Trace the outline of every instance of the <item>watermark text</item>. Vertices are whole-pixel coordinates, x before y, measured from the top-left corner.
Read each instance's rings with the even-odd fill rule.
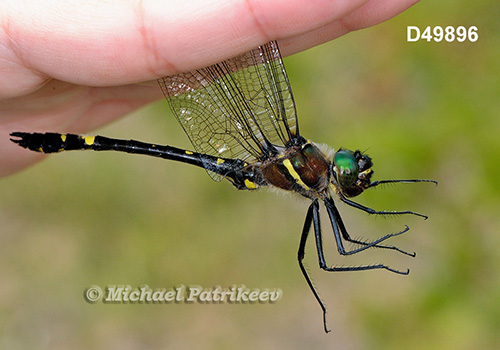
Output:
[[[218,286],[211,288],[207,288],[197,285],[190,285],[188,286],[180,285],[170,288],[152,288],[147,285],[144,285],[134,288],[128,285],[111,285],[107,286],[103,289],[98,286],[94,285],[85,289],[84,294],[85,300],[89,303],[103,302],[113,304],[117,303],[124,304],[131,303],[135,304],[139,303],[150,304],[158,303],[160,304],[183,303],[191,304],[196,303],[205,304],[209,303],[214,304],[218,303],[237,304],[253,304],[258,303],[263,304],[267,303],[272,304],[280,300],[283,294],[282,290],[278,288],[249,288],[244,285],[235,285],[225,288]]]

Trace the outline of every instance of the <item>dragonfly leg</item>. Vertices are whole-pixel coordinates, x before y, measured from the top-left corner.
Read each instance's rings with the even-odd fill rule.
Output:
[[[414,215],[422,217],[426,220],[428,216],[415,212],[407,210],[405,211],[378,211],[374,209],[364,206],[356,202],[350,200],[344,196],[343,195],[339,195],[340,200],[349,205],[356,208],[364,211],[368,213],[368,214],[381,215],[400,215],[407,214]]]
[[[436,180],[422,179],[409,179],[407,180],[384,180],[374,181],[370,183],[369,188],[375,187],[382,184],[395,183],[410,183],[427,182],[434,183],[437,187],[438,183]]]
[[[327,326],[326,319],[326,314],[327,310],[312,282],[303,263],[303,260],[305,256],[305,248],[308,236],[311,226],[313,220],[313,216],[318,214],[319,205],[317,200],[313,200],[312,204],[309,206],[303,228],[301,236],[300,241],[298,252],[298,261],[300,269],[308,285],[314,296],[321,308],[323,313],[323,319],[324,329],[326,333],[330,332]]]
[[[403,231],[386,235],[374,241],[370,242],[362,241],[351,238],[346,229],[339,212],[335,205],[334,201],[330,198],[326,198],[324,201],[326,208],[330,218],[336,241],[341,243],[336,243],[341,255],[351,255],[372,247],[394,250],[409,256],[416,257],[416,252],[410,253],[405,251],[395,246],[384,245],[378,244],[391,237],[403,234],[410,229],[407,225]],[[353,243],[364,246],[363,247],[350,251],[345,251],[339,234],[339,230],[344,240]]]
[[[301,236],[298,252],[298,260],[301,271],[307,283],[323,312],[323,320],[325,332],[329,332],[326,321],[326,314],[327,310],[311,280],[303,263],[303,260],[305,256],[305,248],[311,225],[313,225],[314,229],[316,245],[320,268],[326,271],[330,272],[361,271],[379,269],[384,269],[396,273],[405,275],[409,274],[409,270],[403,271],[396,270],[382,264],[355,266],[344,266],[340,267],[334,266],[327,266],[324,256],[322,241],[320,220],[319,211],[319,204],[316,198],[309,207],[304,224]],[[338,226],[334,226],[334,231],[336,231],[337,246],[343,248]],[[375,245],[380,240],[374,241],[374,243],[360,249],[363,250]]]

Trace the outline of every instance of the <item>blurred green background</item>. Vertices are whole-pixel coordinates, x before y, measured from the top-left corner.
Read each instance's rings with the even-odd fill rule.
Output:
[[[348,258],[338,255],[323,211],[324,240],[328,264],[353,265],[384,262],[395,268],[412,270],[408,277],[381,271],[331,274],[319,270],[314,245],[309,243],[305,262],[328,309],[329,335],[323,334],[321,312],[300,273],[295,257],[308,201],[266,192],[237,192],[228,182],[214,183],[202,170],[183,164],[123,154],[83,152],[58,154],[19,174],[0,180],[0,349],[193,349],[318,348],[353,349],[500,349],[500,143],[498,136],[500,129],[500,5],[486,0],[465,4],[423,2],[390,21],[285,59],[299,114],[301,134],[317,142],[367,151],[375,162],[375,179],[406,178],[431,178],[439,181],[439,187],[427,184],[389,186],[368,191],[357,200],[376,209],[410,209],[430,215],[427,221],[411,216],[376,218],[339,203],[339,208],[352,235],[370,239],[411,226],[410,232],[391,241],[404,249],[418,252],[414,259],[393,252],[373,250]],[[84,289],[94,284],[102,287],[112,284],[144,285],[156,288],[195,284],[207,287],[243,284],[251,288],[282,288],[284,297],[274,305],[184,305],[90,305],[83,300]],[[163,100],[97,132],[105,136],[134,139],[192,148]],[[478,26],[480,39],[475,43],[406,43],[406,26]]]

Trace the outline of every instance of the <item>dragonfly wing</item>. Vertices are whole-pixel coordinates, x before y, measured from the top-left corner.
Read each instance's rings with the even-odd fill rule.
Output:
[[[265,159],[273,145],[284,146],[297,137],[298,131],[295,105],[291,89],[276,41],[270,43],[217,64],[194,71],[162,78],[158,81],[174,112],[197,152],[223,158],[238,158],[249,162]],[[220,180],[218,175],[210,173],[213,179]]]

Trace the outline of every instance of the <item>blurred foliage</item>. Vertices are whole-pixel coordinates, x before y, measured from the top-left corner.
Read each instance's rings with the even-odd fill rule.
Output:
[[[333,333],[323,334],[320,309],[305,284],[296,263],[296,252],[308,202],[263,191],[250,193],[235,191],[229,183],[216,184],[201,170],[182,164],[123,154],[83,152],[58,154],[22,173],[1,180],[0,231],[0,347],[4,349],[113,349],[208,348],[229,349],[334,347],[338,349],[491,349],[500,347],[500,242],[499,197],[500,63],[499,5],[485,0],[458,5],[449,1],[425,2],[379,26],[354,33],[285,60],[297,105],[302,136],[333,146],[366,150],[375,162],[375,178],[431,178],[439,180],[439,187],[425,184],[391,186],[366,192],[358,201],[378,209],[410,209],[430,215],[426,222],[415,217],[375,218],[345,206],[338,205],[352,236],[369,239],[410,226],[410,232],[392,241],[404,249],[417,251],[415,260],[387,251],[370,251],[351,258],[338,257],[328,225],[323,225],[328,262],[345,265],[383,262],[397,268],[413,270],[407,278],[382,271],[333,275],[319,271],[313,244],[308,245],[306,260],[317,287],[329,309],[328,321]],[[282,288],[284,299],[273,305],[88,305],[82,297],[84,289],[91,285],[129,284],[134,287],[147,283],[151,288],[170,288],[176,285],[229,286],[242,283],[251,288]],[[190,149],[190,144],[163,101],[101,130],[98,134],[167,144]],[[406,43],[406,26],[478,26],[478,43]]]

